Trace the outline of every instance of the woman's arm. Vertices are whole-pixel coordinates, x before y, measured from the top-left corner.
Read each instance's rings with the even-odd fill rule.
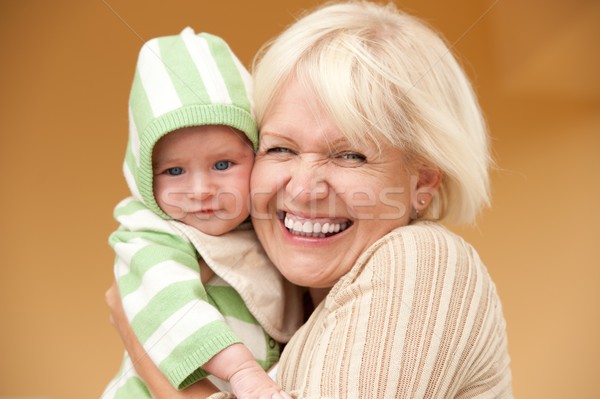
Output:
[[[125,316],[116,284],[114,282],[105,295],[106,302],[111,312],[111,321],[117,330],[132,361],[136,371],[143,380],[154,398],[159,399],[181,399],[192,398],[197,399],[208,398],[213,394],[218,393],[216,387],[206,379],[198,382],[181,391],[175,389],[148,356],[134,334]],[[223,393],[212,398],[224,398],[231,397],[229,394]]]

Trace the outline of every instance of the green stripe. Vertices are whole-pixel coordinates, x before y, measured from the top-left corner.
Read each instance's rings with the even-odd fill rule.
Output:
[[[139,72],[136,68],[136,70],[130,94],[130,104],[132,116],[138,132],[140,147],[140,152],[144,151],[143,145],[145,137],[145,132],[146,128],[154,118],[153,112],[144,87],[143,86]],[[140,169],[135,166],[131,169],[138,191],[143,195],[148,190],[152,190],[152,179],[150,174],[150,180],[140,181],[140,170],[151,169],[151,162],[144,164],[140,163]],[[140,161],[144,158],[141,153],[136,155]],[[149,181],[149,187],[144,186],[145,181]],[[150,147],[147,151],[151,152],[153,147]],[[132,164],[128,163],[129,167]]]
[[[140,238],[148,241],[158,247],[163,246],[163,251],[169,251],[174,252],[178,251],[185,252],[196,259],[196,252],[193,244],[178,236],[167,232],[153,231],[149,230],[141,231],[117,230],[110,235],[109,240],[113,246],[118,243],[126,243],[134,239]],[[199,267],[196,265],[195,270]]]
[[[222,350],[235,343],[241,342],[239,338],[233,332],[223,321],[215,321],[201,328],[191,335],[177,346],[171,353],[159,366],[161,370],[173,385],[181,389],[189,385],[199,378],[202,378],[208,374],[205,371],[197,369]]]
[[[250,103],[248,95],[246,91],[244,83],[239,71],[236,66],[231,53],[223,40],[215,36],[208,34],[204,34],[203,36],[207,41],[211,52],[221,74],[224,77],[224,81],[233,104],[237,106],[241,106],[245,109],[250,109]]]
[[[206,291],[211,301],[214,305],[225,316],[229,316],[250,324],[259,325],[258,321],[250,313],[243,300],[237,292],[236,290],[228,286],[216,286],[206,285]]]
[[[116,220],[120,216],[129,215],[133,214],[139,211],[148,210],[148,209],[141,201],[133,200],[128,202],[124,205],[119,206],[115,209],[113,214]]]
[[[180,282],[172,284],[153,297],[149,302],[134,318],[131,322],[132,328],[141,343],[145,343],[147,339],[151,336],[162,323],[187,304],[193,300],[199,299],[206,301],[206,293],[198,277],[198,280]]]
[[[144,87],[143,86],[138,70],[136,69],[132,86],[129,103],[131,108],[131,112],[133,116],[133,119],[140,137],[140,142],[141,142],[144,131],[146,127],[154,118],[153,112]]]
[[[164,37],[159,39],[159,46],[161,50],[162,58],[177,93],[184,107],[191,104],[211,104],[204,84],[181,35],[177,36]]]
[[[277,362],[279,361],[280,357],[281,349],[279,344],[275,341],[264,331],[264,337],[265,341],[264,342],[267,350],[266,355],[266,359],[262,360],[260,359],[256,359],[263,369],[267,371]],[[274,342],[274,346],[272,348],[269,344],[270,342]]]
[[[159,263],[166,261],[173,261],[185,266],[192,270],[199,275],[199,266],[196,257],[187,253],[180,251],[174,252],[169,250],[165,251],[165,248],[154,245],[149,245],[139,250],[132,258],[130,266],[130,272],[122,276],[119,280],[119,289],[122,297],[126,296],[139,288],[142,282],[143,275]]]
[[[125,157],[125,163],[134,179],[136,188],[139,192],[139,188],[137,185],[136,177],[138,168],[136,158],[133,153],[132,145],[131,144],[131,140],[128,141]]]
[[[186,370],[183,368],[179,368],[180,371],[177,373],[173,373],[174,375],[169,380],[172,385],[178,387],[178,389],[184,389],[197,382],[205,378],[208,374],[207,372],[200,368],[195,369],[192,373],[187,375],[188,376],[182,379],[179,374],[185,374]],[[193,366],[189,367],[192,368]]]

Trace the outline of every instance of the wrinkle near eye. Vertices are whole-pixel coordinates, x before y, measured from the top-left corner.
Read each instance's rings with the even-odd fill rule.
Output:
[[[318,166],[323,166],[329,163],[333,159],[328,155],[330,154],[310,153],[302,153],[304,154],[300,154],[301,159],[306,163],[311,165]]]

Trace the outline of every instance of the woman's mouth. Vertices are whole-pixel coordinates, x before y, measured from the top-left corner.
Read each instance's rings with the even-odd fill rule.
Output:
[[[351,220],[343,218],[323,218],[307,219],[285,212],[280,212],[280,218],[283,222],[289,233],[300,236],[319,238],[326,238],[337,234],[345,230],[353,224]]]

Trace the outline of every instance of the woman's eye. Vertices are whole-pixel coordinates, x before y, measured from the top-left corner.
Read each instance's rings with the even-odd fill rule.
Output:
[[[229,169],[231,166],[231,161],[219,161],[214,164],[214,168],[217,170],[221,171]]]
[[[345,160],[360,162],[364,162],[367,158],[363,155],[358,153],[343,153],[339,155],[338,154],[338,158]]]
[[[267,149],[266,153],[290,153],[291,151],[290,149],[283,147],[274,147]]]
[[[175,176],[181,175],[184,171],[183,168],[179,167],[171,167],[173,168],[169,168],[164,172],[168,175]]]

